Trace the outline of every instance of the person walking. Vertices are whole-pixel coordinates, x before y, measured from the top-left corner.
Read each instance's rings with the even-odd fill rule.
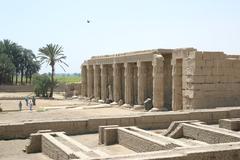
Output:
[[[24,96],[25,103],[26,101],[26,106],[28,106],[29,98],[27,95],[25,98]]]
[[[22,111],[22,102],[20,100],[18,105],[19,107],[19,111]]]

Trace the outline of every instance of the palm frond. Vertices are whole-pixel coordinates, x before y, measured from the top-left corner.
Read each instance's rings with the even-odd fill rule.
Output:
[[[42,62],[40,63],[47,63],[49,65],[53,66],[57,63],[59,64],[61,68],[65,71],[65,70],[61,64],[63,64],[67,66],[68,68],[68,65],[62,60],[66,59],[66,57],[63,53],[63,47],[57,44],[53,44],[52,43],[48,44],[44,47],[39,48],[39,53],[37,58]]]

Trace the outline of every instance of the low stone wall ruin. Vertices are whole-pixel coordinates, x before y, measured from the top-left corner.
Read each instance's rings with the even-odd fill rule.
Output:
[[[29,122],[9,124],[0,124],[0,139],[6,139],[27,138],[31,133],[35,133],[39,130],[45,130],[49,129],[53,131],[63,131],[67,133],[65,134],[72,135],[87,133],[94,133],[98,132],[98,127],[108,125],[131,126],[136,126],[143,129],[166,129],[170,125],[172,121],[187,120],[199,120],[208,123],[218,123],[218,119],[235,118],[240,117],[240,108],[222,108],[220,109],[216,109],[200,110],[184,112],[173,112],[149,113],[146,115],[142,114],[137,116],[115,117],[108,117],[87,119],[71,120],[59,120],[36,122]]]
[[[32,92],[33,90],[33,86],[31,85],[0,85],[0,92]]]

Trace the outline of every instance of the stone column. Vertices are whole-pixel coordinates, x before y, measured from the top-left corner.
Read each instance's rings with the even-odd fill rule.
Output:
[[[164,72],[163,67],[164,63],[164,59],[162,55],[154,55],[153,60],[153,64],[152,62],[153,68],[153,107],[152,111],[157,110],[164,110],[164,77]]]
[[[178,110],[182,110],[183,109],[183,105],[182,88],[182,59],[175,59],[172,70],[172,84],[173,82],[172,87],[172,110],[174,111]]]
[[[133,103],[133,68],[131,64],[130,63],[126,63],[124,64],[125,70],[125,74],[124,72],[125,80],[125,102],[124,106],[127,107],[131,107],[131,106]]]
[[[93,66],[94,68],[94,96],[96,100],[99,100],[101,95],[101,84],[100,69],[100,65],[95,65]]]
[[[121,66],[120,68],[119,64],[115,63],[113,65],[113,96],[114,104],[118,103],[119,99],[120,101],[121,95]]]
[[[134,108],[138,107],[142,108],[144,103],[145,97],[146,87],[147,83],[146,79],[147,81],[146,72],[146,64],[143,63],[145,62],[142,62],[138,61],[137,63],[138,71],[137,73],[138,79],[138,105],[133,107],[136,107]]]
[[[103,64],[102,63],[100,67],[101,69],[101,100],[105,101],[107,97],[107,88],[108,90],[107,82],[108,84],[107,80],[108,76],[107,75],[107,66]]]
[[[88,83],[87,88],[87,94],[89,98],[92,98],[94,96],[93,92],[94,82],[93,67],[92,65],[87,65],[87,85]]]
[[[87,96],[87,68],[84,64],[81,68],[81,95],[85,97]]]

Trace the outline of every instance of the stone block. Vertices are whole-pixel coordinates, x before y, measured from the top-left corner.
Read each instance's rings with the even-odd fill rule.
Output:
[[[219,122],[219,126],[220,128],[224,128],[229,130],[238,131],[240,130],[240,119],[220,119]]]
[[[98,132],[99,136],[99,144],[104,144],[104,130],[107,128],[116,128],[119,126],[117,125],[108,125],[106,126],[99,126]]]
[[[197,120],[209,123],[210,122],[212,121],[212,115],[213,114],[209,113],[209,111],[193,111],[189,113],[190,119],[191,120]]]
[[[200,124],[196,125],[188,124],[183,124],[183,135],[186,137],[192,138],[197,140],[205,142],[211,144],[222,143],[233,142],[237,142],[240,140],[240,136],[237,134],[232,134],[223,129],[218,129],[214,127],[210,127],[205,125]]]
[[[229,113],[226,111],[213,111],[211,112],[212,116],[212,123],[218,123],[219,119],[224,119],[229,118]]]
[[[127,117],[122,117],[120,120],[120,126],[134,126],[135,125],[135,121],[136,117],[134,116],[129,116]]]
[[[104,128],[104,144],[107,145],[112,145],[118,143],[118,128],[116,127],[112,127],[114,128]]]
[[[36,153],[41,152],[41,146],[42,144],[41,140],[42,142],[41,137],[42,137],[41,133],[37,133],[35,134],[31,134],[30,136],[30,140],[29,144],[25,147],[26,153]]]
[[[101,126],[106,126],[107,124],[107,120],[104,118],[100,118],[96,119],[89,119],[87,125],[88,132],[93,133],[93,132],[97,132],[98,131],[98,127]]]
[[[58,131],[64,131],[68,134],[74,135],[79,134],[86,133],[87,131],[87,126],[88,120],[76,120],[71,121],[69,123],[65,123],[64,126],[63,125],[61,129],[63,129]]]
[[[170,121],[171,122],[176,121],[180,121],[189,120],[190,118],[189,113],[187,112],[177,112],[175,113],[171,116],[169,117]]]
[[[108,125],[120,125],[121,118],[119,117],[115,117],[117,118],[106,118],[107,124]]]
[[[229,113],[229,117],[232,118],[239,118],[240,116],[240,109],[231,109],[227,112]]]
[[[153,108],[153,104],[151,99],[149,98],[147,98],[144,102],[144,107],[146,111],[147,109],[147,111],[152,109]]]

